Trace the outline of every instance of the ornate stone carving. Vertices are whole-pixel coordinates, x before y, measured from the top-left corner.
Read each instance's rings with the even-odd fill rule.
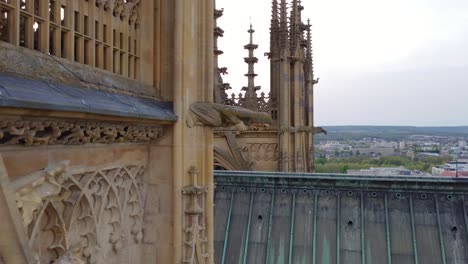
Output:
[[[142,180],[146,171],[144,166],[130,165],[126,166],[79,173],[66,173],[66,167],[60,166],[44,173],[46,181],[38,187],[49,185],[54,186],[52,196],[41,196],[42,200],[41,204],[33,213],[33,218],[27,226],[29,245],[37,264],[44,263],[118,263],[122,258],[126,259],[124,248],[132,248],[141,243],[143,236],[143,202],[145,198],[145,185]],[[56,179],[54,183],[50,183],[50,178]],[[22,185],[15,181],[14,185]],[[21,190],[29,186],[24,186]],[[65,177],[60,175],[69,175]]]
[[[140,0],[115,0],[113,7],[113,15],[123,20],[123,19],[128,18],[128,20],[129,24],[133,25],[134,24],[138,24],[139,16],[139,6]]]
[[[251,143],[253,144],[248,144],[242,147],[242,151],[245,153],[246,159],[250,160],[261,161],[277,161],[278,159],[278,144],[276,143]]]
[[[124,0],[115,0],[113,10],[113,15],[122,19],[124,19],[126,15],[125,12],[125,4]]]
[[[33,215],[42,205],[45,200],[64,199],[69,193],[63,193],[61,197],[59,195],[61,191],[61,184],[68,178],[67,171],[68,162],[64,162],[56,167],[41,173],[36,174],[26,177],[24,177],[16,181],[11,185],[16,192],[16,201],[24,222],[24,226],[27,227],[33,220]]]
[[[67,121],[69,120],[53,121],[48,120],[44,121],[28,120],[11,121],[5,120],[0,122],[0,145],[24,145],[28,146],[45,145],[54,145],[58,144],[65,145],[79,145],[93,143],[109,144],[112,143],[131,143],[148,142],[156,139],[162,136],[163,130],[161,126],[106,123],[85,121]]]
[[[185,244],[185,249],[183,263],[195,263],[202,264],[206,263],[210,255],[207,251],[207,245],[208,243],[206,235],[206,224],[204,218],[206,195],[208,191],[208,187],[198,185],[197,182],[198,172],[195,167],[192,167],[189,172],[192,178],[192,184],[184,187],[182,192],[185,197],[185,205],[186,203],[185,212],[185,231],[186,235]]]
[[[205,125],[213,127],[228,127],[233,126],[237,129],[242,131],[247,130],[246,124],[248,125],[256,123],[267,124],[271,124],[272,122],[271,116],[266,113],[252,111],[241,107],[212,103],[195,103],[190,106],[190,111],[187,120],[187,124],[190,128],[196,125]]]

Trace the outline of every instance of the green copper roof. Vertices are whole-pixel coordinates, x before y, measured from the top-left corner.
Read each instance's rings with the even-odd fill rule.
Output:
[[[468,263],[468,179],[413,177],[384,177],[352,176],[336,174],[306,174],[216,171],[215,176],[216,189],[215,194],[215,263],[350,263],[399,263]]]

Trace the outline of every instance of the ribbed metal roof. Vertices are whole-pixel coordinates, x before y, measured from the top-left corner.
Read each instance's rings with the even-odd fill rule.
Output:
[[[468,179],[416,177],[383,177],[351,176],[335,174],[295,174],[215,171],[216,190],[215,195],[215,263],[370,263],[468,263]]]

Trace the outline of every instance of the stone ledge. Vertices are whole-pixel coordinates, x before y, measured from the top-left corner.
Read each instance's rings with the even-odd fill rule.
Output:
[[[173,111],[172,103],[159,101],[154,99],[137,97],[126,95],[113,93],[91,89],[78,88],[60,84],[53,84],[48,82],[37,80],[32,80],[12,75],[3,74],[0,74],[0,107],[7,107],[48,110],[70,112],[77,112],[113,116],[148,119],[162,121],[174,121],[178,120]]]

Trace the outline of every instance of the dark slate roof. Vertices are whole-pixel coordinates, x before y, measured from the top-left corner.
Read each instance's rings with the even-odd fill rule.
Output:
[[[12,107],[61,111],[69,111],[126,117],[150,119],[165,121],[175,121],[177,118],[173,112],[173,108],[172,103],[158,101],[153,99],[136,97],[91,89],[84,89],[58,84],[54,84],[38,80],[31,80],[11,75],[0,74],[0,107]]]
[[[468,179],[416,177],[379,177],[313,174],[294,174],[215,171],[215,263],[351,263],[468,263]]]

